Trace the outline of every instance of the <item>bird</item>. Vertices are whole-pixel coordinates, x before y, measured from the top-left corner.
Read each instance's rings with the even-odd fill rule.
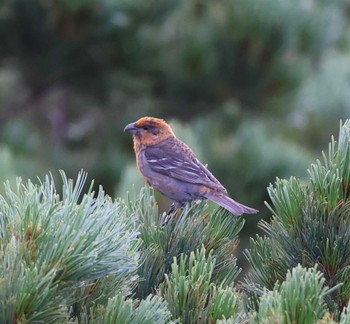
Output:
[[[155,189],[173,201],[167,215],[172,214],[189,202],[199,200],[209,199],[227,210],[235,216],[239,216],[243,214],[256,214],[258,210],[244,205],[232,199],[228,194],[226,189],[214,176],[205,165],[200,162],[190,147],[176,137],[170,125],[163,119],[152,117],[142,117],[136,121],[125,126],[124,132],[131,133],[133,137],[133,146],[136,157],[137,167],[147,183]]]

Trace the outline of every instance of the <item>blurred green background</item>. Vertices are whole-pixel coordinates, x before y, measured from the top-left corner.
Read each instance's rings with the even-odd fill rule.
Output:
[[[146,115],[164,118],[172,123],[179,138],[189,144],[237,201],[262,210],[257,216],[245,216],[248,223],[241,237],[243,241],[258,231],[256,224],[260,218],[268,218],[270,214],[263,202],[268,199],[266,187],[278,177],[307,177],[307,167],[328,144],[331,134],[338,135],[339,120],[348,118],[350,110],[350,1],[300,0],[215,0],[73,0],[1,0],[0,6],[0,182],[19,176],[35,180],[51,171],[56,178],[59,169],[64,169],[68,176],[75,177],[82,167],[97,184],[101,184],[111,196],[124,196],[134,183],[137,189],[143,182],[135,167],[131,138],[122,131],[126,124]],[[170,202],[159,196],[161,210],[167,210]]]

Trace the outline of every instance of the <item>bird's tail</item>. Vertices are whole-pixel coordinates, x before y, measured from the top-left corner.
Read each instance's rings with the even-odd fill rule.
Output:
[[[211,192],[206,193],[206,198],[216,203],[232,213],[233,214],[237,216],[244,214],[254,214],[258,212],[259,211],[255,209],[244,205],[221,193]]]

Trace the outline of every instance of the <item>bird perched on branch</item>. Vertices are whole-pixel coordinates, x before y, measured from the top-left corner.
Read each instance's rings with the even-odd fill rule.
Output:
[[[164,120],[151,117],[143,117],[133,123],[128,124],[124,129],[124,132],[132,133],[133,137],[134,148],[138,168],[148,184],[172,200],[173,204],[168,212],[168,215],[184,205],[184,203],[195,200],[209,199],[213,201],[237,216],[244,213],[249,214],[253,214],[259,211],[237,202],[228,196],[227,190],[197,158],[191,149],[183,142],[177,139],[172,129]]]

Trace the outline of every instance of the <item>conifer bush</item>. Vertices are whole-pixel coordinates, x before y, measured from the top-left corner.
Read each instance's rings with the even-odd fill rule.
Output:
[[[271,222],[261,221],[260,225],[267,235],[262,237],[251,238],[251,248],[246,251],[246,255],[250,263],[252,270],[245,283],[246,290],[253,296],[262,296],[264,289],[272,290],[277,282],[281,283],[285,280],[289,270],[299,265],[308,268],[316,266],[317,270],[323,275],[324,285],[330,287],[331,292],[324,296],[329,310],[336,321],[346,317],[345,313],[340,314],[349,303],[350,293],[349,281],[350,277],[350,203],[349,198],[350,182],[350,121],[348,120],[340,128],[338,143],[333,137],[327,153],[323,153],[323,160],[318,160],[309,168],[310,181],[304,183],[293,177],[289,180],[277,179],[274,185],[270,185],[268,189],[272,204],[268,206],[273,214]],[[261,312],[258,302],[255,307]],[[319,296],[322,292],[314,293]]]
[[[267,234],[251,239],[251,247],[244,252],[252,269],[239,286],[235,283],[240,270],[236,263],[235,250],[238,244],[238,236],[244,224],[244,217],[233,217],[223,209],[211,210],[206,202],[194,202],[173,214],[166,226],[163,222],[165,214],[159,214],[153,191],[146,186],[138,193],[129,194],[125,201],[119,198],[113,200],[102,191],[92,192],[93,184],[85,188],[86,174],[81,171],[74,182],[61,173],[63,186],[58,190],[51,176],[36,184],[18,179],[14,185],[6,183],[0,201],[0,323],[140,323],[216,323],[220,324],[251,323],[338,323],[345,324],[350,322],[350,221],[349,217],[350,167],[350,120],[340,127],[339,141],[332,139],[327,153],[309,169],[310,181],[303,182],[294,177],[289,180],[278,179],[267,189],[272,202],[268,206],[273,214],[270,222],[261,221],[260,225]]]
[[[78,320],[84,313],[88,314],[95,306],[107,304],[108,299],[120,291],[126,296],[133,287],[139,259],[137,230],[133,227],[125,206],[118,201],[114,202],[103,193],[102,189],[97,193],[92,192],[91,186],[84,195],[82,192],[86,178],[86,173],[80,173],[75,184],[62,173],[63,184],[62,195],[58,194],[52,179],[49,175],[41,184],[35,185],[31,182],[24,183],[18,178],[15,188],[5,185],[5,193],[0,199],[0,323],[52,323],[67,322],[69,318]]]
[[[234,218],[224,210],[210,211],[205,203],[194,203],[175,214],[166,226],[162,223],[164,215],[159,214],[153,191],[146,187],[125,202],[120,199],[114,201],[103,193],[102,187],[97,193],[92,191],[93,183],[84,191],[87,174],[80,172],[75,182],[62,174],[63,188],[57,191],[51,175],[37,185],[18,179],[14,187],[7,183],[0,201],[0,323],[164,323],[181,320],[185,323],[196,323],[199,315],[215,324],[218,320],[240,315],[238,296],[232,285],[240,270],[237,266],[234,251],[238,244],[238,234],[244,223],[244,218]],[[188,299],[187,306],[179,304],[176,312],[174,302],[177,298],[178,279],[179,275],[196,294],[189,296],[185,293],[184,298]],[[209,300],[209,304],[201,305]]]
[[[252,315],[255,323],[301,323],[299,324],[315,323],[325,317],[327,310],[324,299],[326,295],[330,293],[330,289],[324,286],[325,279],[322,274],[314,268],[308,269],[302,267],[299,265],[287,273],[286,280],[280,284],[277,282],[273,290],[263,295],[259,302],[258,312]]]
[[[171,314],[168,309],[166,303],[159,297],[150,295],[145,299],[141,301],[134,301],[130,299],[125,300],[125,298],[122,294],[118,294],[110,299],[105,307],[101,306],[97,309],[94,316],[86,321],[86,323],[94,323],[109,324],[118,323],[141,324],[162,324],[170,322]]]
[[[205,257],[206,252],[204,246],[200,251],[190,253],[189,258],[182,254],[178,263],[175,257],[172,266],[172,270],[170,275],[165,274],[165,282],[160,285],[160,293],[168,303],[171,312],[175,318],[179,318],[182,323],[198,323],[198,321],[205,323],[215,323],[217,320],[234,318],[238,315],[239,307],[239,303],[238,296],[231,287],[224,288],[215,284],[215,282],[212,277],[215,265],[215,259],[210,252],[208,258]]]
[[[137,297],[142,298],[155,291],[164,280],[164,274],[171,272],[174,257],[179,259],[182,254],[188,256],[193,252],[205,248],[207,255],[211,252],[216,260],[212,275],[215,281],[223,285],[231,285],[240,271],[236,263],[235,250],[238,245],[238,235],[244,224],[244,218],[234,217],[222,208],[216,211],[209,211],[207,203],[192,203],[176,213],[165,227],[162,223],[163,215],[159,214],[152,190],[145,186],[137,197],[129,197],[129,205],[130,211],[138,220],[141,242],[141,263],[138,273],[142,279],[138,284],[136,290]]]

